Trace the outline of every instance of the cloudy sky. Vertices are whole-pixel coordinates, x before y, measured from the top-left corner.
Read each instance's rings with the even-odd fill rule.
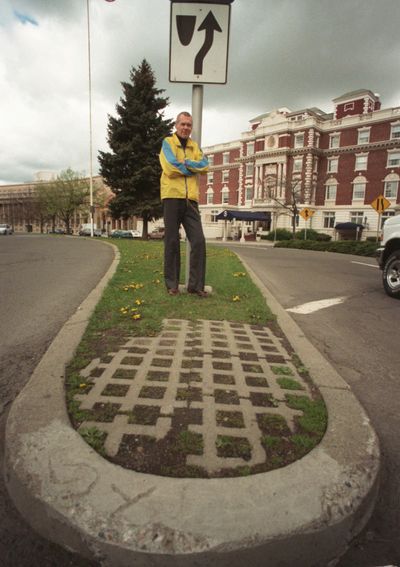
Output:
[[[327,112],[332,112],[332,99],[349,91],[364,88],[380,93],[383,107],[400,106],[400,35],[400,0],[233,0],[231,21],[228,78],[227,85],[205,85],[204,92],[202,146],[238,139],[241,133],[248,129],[248,121],[258,115],[283,106],[295,109],[316,106]],[[86,0],[0,0],[0,183],[14,183],[32,180],[37,171],[58,171],[68,168],[89,173],[89,128],[87,22]],[[107,149],[107,121],[121,95],[121,81],[129,80],[129,72],[146,58],[155,72],[158,87],[164,89],[170,101],[166,116],[173,117],[181,109],[191,109],[192,85],[169,82],[170,0],[90,0],[93,140],[94,172],[97,173],[97,151]]]

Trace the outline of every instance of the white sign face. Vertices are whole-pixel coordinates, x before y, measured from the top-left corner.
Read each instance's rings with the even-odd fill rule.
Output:
[[[171,2],[170,45],[170,64],[169,81],[174,82],[207,83],[227,83],[227,69],[229,34],[230,12],[230,5],[198,3]]]

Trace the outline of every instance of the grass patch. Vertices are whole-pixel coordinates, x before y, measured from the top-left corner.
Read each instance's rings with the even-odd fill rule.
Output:
[[[313,400],[304,396],[298,396],[291,394],[287,394],[286,397],[287,404],[290,408],[303,411],[304,415],[300,417],[296,418],[297,423],[302,432],[314,434],[319,438],[322,438],[327,426],[327,412],[325,404],[322,399]]]
[[[304,388],[298,381],[291,378],[283,377],[279,378],[277,378],[277,382],[282,389],[291,390],[304,390]]]
[[[92,427],[86,427],[79,430],[79,432],[83,439],[96,451],[100,454],[104,456],[105,454],[104,447],[104,443],[107,436],[107,433],[98,429],[98,428],[94,426]]]
[[[271,368],[271,369],[275,375],[282,376],[293,376],[293,372],[289,367],[285,366],[276,366],[272,365]]]

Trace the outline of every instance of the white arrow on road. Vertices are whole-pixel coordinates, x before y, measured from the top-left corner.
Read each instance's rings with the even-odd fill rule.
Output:
[[[314,301],[306,303],[290,308],[286,309],[286,311],[299,314],[309,314],[325,308],[331,307],[335,305],[343,303],[348,297],[342,296],[344,297],[339,297],[328,299]]]

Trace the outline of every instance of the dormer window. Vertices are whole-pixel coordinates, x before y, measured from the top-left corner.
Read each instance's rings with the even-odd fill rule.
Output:
[[[354,102],[350,102],[345,104],[344,105],[344,111],[354,110]]]

